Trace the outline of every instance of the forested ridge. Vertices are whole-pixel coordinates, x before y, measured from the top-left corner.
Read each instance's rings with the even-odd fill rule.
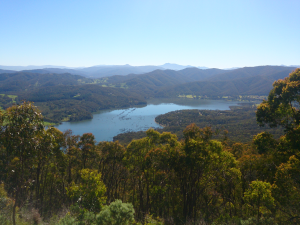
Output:
[[[63,120],[70,121],[77,121],[85,119],[92,119],[92,113],[100,110],[107,109],[124,108],[147,104],[145,100],[136,94],[124,89],[118,88],[103,87],[91,84],[84,84],[86,85],[72,86],[58,86],[46,88],[41,88],[36,90],[20,93],[19,98],[35,102],[38,107],[42,110],[43,114],[47,119],[47,121],[58,123]]]
[[[5,109],[12,105],[15,102],[19,103],[23,100],[32,101],[40,108],[47,122],[59,123],[62,121],[78,121],[92,118],[92,113],[104,109],[130,107],[138,105],[145,105],[146,101],[137,94],[121,88],[104,87],[97,85],[97,80],[83,77],[78,75],[66,74],[45,74],[21,71],[23,72],[7,73],[0,74],[0,95],[0,106]],[[8,97],[13,95],[15,96],[13,100]]]
[[[162,89],[155,94],[155,96],[161,96],[163,97],[183,95],[207,96],[215,98],[222,96],[228,96],[251,95],[267,95],[271,89],[273,82],[278,79],[282,79],[288,75],[290,71],[286,70],[267,76],[262,76],[260,75],[252,77],[247,78],[243,78],[221,81],[223,80],[216,80],[202,81],[192,82],[175,86],[171,88],[169,87]]]
[[[229,141],[226,132],[219,141],[212,138],[220,132],[209,127],[198,127],[194,122],[183,129],[183,139],[179,141],[176,135],[169,132],[160,133],[151,129],[146,132],[146,137],[132,141],[126,146],[116,142],[104,142],[96,143],[93,134],[87,133],[80,136],[73,135],[71,131],[62,132],[52,127],[46,129],[42,122],[42,115],[32,103],[26,102],[11,107],[1,113],[0,148],[0,224],[7,224],[188,224],[300,224],[300,182],[299,178],[300,168],[300,113],[299,109],[300,69],[296,69],[286,79],[275,81],[267,99],[257,107],[256,119],[260,126],[283,127],[283,135],[277,139],[267,132],[257,133],[249,144]]]
[[[143,104],[147,104],[147,100],[151,98],[164,98],[184,96],[191,96],[194,98],[202,98],[221,99],[225,96],[235,99],[239,99],[251,95],[267,95],[272,88],[272,84],[275,80],[285,78],[295,67],[273,66],[260,66],[258,67],[247,67],[233,70],[209,69],[204,70],[192,67],[177,71],[173,70],[155,70],[151,72],[142,74],[130,74],[126,76],[112,76],[98,79],[86,77],[63,72],[83,71],[79,70],[52,68],[19,71],[0,71],[0,107],[5,109],[13,105],[13,103],[19,103],[23,100],[32,101],[36,104],[43,113],[45,122],[59,123],[63,121],[78,121],[92,118],[92,113],[96,112],[102,109],[109,109],[129,107]],[[91,73],[98,71],[98,66],[85,69]],[[112,67],[102,67],[102,73],[106,70],[111,72]],[[140,70],[146,71],[154,68],[151,67],[144,67]],[[132,68],[125,65],[125,67],[115,67],[115,69]]]
[[[146,97],[155,97],[159,98],[164,97],[177,97],[180,95],[189,95],[213,97],[213,98],[224,95],[234,96],[243,95],[267,95],[272,88],[272,85],[275,80],[282,79],[288,76],[289,73],[296,69],[295,67],[272,66],[259,66],[257,67],[247,67],[229,71],[217,69],[212,69],[202,70],[195,68],[187,68],[179,71],[167,70],[156,70],[146,74],[121,77],[122,76],[113,76],[104,80],[106,84],[119,85],[125,86],[130,90],[140,93]]]

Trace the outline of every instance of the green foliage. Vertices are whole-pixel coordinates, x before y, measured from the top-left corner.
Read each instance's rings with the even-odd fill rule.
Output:
[[[128,107],[147,103],[139,95],[126,90],[122,88],[105,88],[95,84],[85,84],[95,82],[91,79],[82,77],[77,75],[65,74],[44,74],[25,72],[15,72],[17,73],[4,74],[0,74],[0,78],[1,82],[0,87],[0,93],[6,93],[0,95],[0,107],[5,109],[9,107],[14,103],[19,103],[21,100],[34,101],[42,112],[48,122],[58,123],[66,119],[69,121],[77,121],[92,118],[92,113],[103,109]]]
[[[124,203],[123,204],[121,200],[116,200],[109,205],[110,206],[105,206],[101,212],[97,215],[97,224],[100,225],[120,225],[118,224],[127,225],[131,224],[135,221],[134,218],[134,214],[135,212],[131,203]]]
[[[7,122],[3,131],[1,141],[7,152],[5,169],[7,174],[7,182],[10,187],[9,192],[15,200],[13,208],[13,222],[15,225],[16,207],[21,205],[26,198],[25,194],[28,188],[31,184],[32,174],[33,170],[32,168],[38,153],[38,147],[40,144],[40,140],[38,137],[42,132],[44,128],[43,126],[41,113],[37,111],[34,105],[29,102],[25,102],[21,105],[15,105],[8,109],[3,115],[2,120]]]
[[[240,95],[267,95],[270,90],[271,90],[274,80],[286,77],[294,68],[281,67],[277,66],[261,66],[257,67],[247,67],[229,71],[216,69],[200,70],[196,68],[188,68],[179,71],[165,70],[155,70],[155,71],[137,76],[113,76],[106,79],[106,85],[112,84],[120,87],[125,82],[128,89],[137,92],[146,97],[176,97],[180,95],[195,96],[206,96],[215,97],[227,95],[238,97]]]
[[[100,110],[114,108],[123,108],[138,105],[147,104],[141,97],[136,94],[126,90],[122,89],[103,87],[97,85],[87,84],[86,85],[74,86],[57,86],[33,90],[20,93],[20,98],[36,102],[37,106],[41,109],[46,120],[53,122],[61,122],[64,118],[68,121],[77,121],[92,118],[92,112],[96,112]]]
[[[207,96],[217,98],[221,96],[231,96],[237,98],[241,95],[267,95],[272,87],[272,83],[277,79],[282,79],[288,75],[294,68],[290,68],[274,66],[261,66],[257,67],[250,67],[242,68],[217,75],[211,77],[211,79],[201,79],[201,76],[197,79],[193,81],[187,81],[181,84],[171,86],[171,85],[164,88],[160,88],[154,95],[156,97],[173,97],[181,95],[203,96]],[[145,86],[144,89],[148,89]]]
[[[60,225],[77,225],[76,220],[76,219],[69,214],[68,213],[65,217],[61,218],[57,224]]]
[[[75,204],[70,207],[70,211],[63,217],[61,218],[56,222],[54,222],[54,224],[63,225],[95,225],[96,223],[96,215],[92,212],[89,211],[85,209],[79,208],[81,207],[77,204]]]
[[[0,214],[0,224],[5,225],[9,225],[10,223],[9,219],[6,219],[8,218],[4,215]]]
[[[275,138],[274,140],[272,134],[266,132],[262,132],[253,137],[253,142],[255,146],[258,151],[258,153],[263,154],[268,152],[274,150],[274,149],[276,145],[277,144]]]
[[[280,209],[284,212],[289,216],[285,218],[286,214],[283,218],[283,220],[288,220],[287,218],[290,217],[290,221],[296,223],[300,222],[299,216],[300,212],[300,178],[299,180],[300,166],[299,153],[296,155],[292,155],[286,163],[282,163],[278,168],[275,178],[275,183],[273,186],[273,191]]]
[[[4,188],[4,183],[1,183],[0,186],[0,224],[6,225],[10,224],[11,221],[13,201],[9,198],[8,199],[7,193]]]
[[[81,206],[77,203],[70,207],[70,213],[69,213],[64,217],[66,217],[66,221],[75,221],[74,223],[77,225],[90,225],[95,224],[96,219],[96,215],[92,212],[86,209],[79,207]]]
[[[99,212],[105,202],[106,198],[105,196],[106,188],[104,184],[101,179],[101,174],[99,173],[95,170],[86,169],[82,169],[80,172],[80,183],[75,185],[74,181],[68,189],[67,188],[67,193],[69,197],[75,201],[83,208],[93,212]]]
[[[123,160],[125,155],[125,147],[121,145],[117,142],[100,142],[96,147],[96,152],[100,152],[99,157],[100,158],[99,163],[100,172],[103,174],[102,178],[107,188],[106,194],[107,196],[107,202],[109,203],[115,199],[121,199],[123,196],[122,192],[126,191],[126,184],[128,176],[128,171]]]
[[[1,107],[6,109],[7,108],[11,106],[12,106],[13,103],[15,103],[15,99],[18,97],[16,95],[12,95],[0,94],[0,105]]]
[[[67,73],[63,74],[57,74],[53,73],[43,74],[30,72],[26,72],[20,71],[21,72],[8,73],[4,73],[0,74],[1,83],[0,88],[2,93],[6,92],[13,93],[21,91],[29,90],[41,87],[47,88],[48,87],[62,85],[79,85],[78,79],[80,79],[92,82],[92,80],[81,76],[68,74]]]
[[[232,143],[218,131],[214,132],[209,126],[201,128],[194,124],[190,124],[184,129],[181,142],[175,134],[167,132],[160,133],[152,129],[145,132],[145,137],[133,141],[126,147],[117,142],[101,142],[96,145],[93,134],[89,133],[80,136],[72,135],[71,131],[61,132],[55,128],[44,129],[41,115],[31,103],[25,101],[23,104],[14,106],[1,113],[0,152],[0,180],[4,182],[0,186],[0,224],[10,223],[10,216],[15,224],[40,224],[42,218],[50,223],[59,224],[179,224],[203,223],[208,224],[299,224],[300,212],[300,182],[299,178],[300,168],[299,142],[300,138],[300,125],[296,125],[285,133],[280,139],[276,140],[268,133],[260,133],[255,136],[252,144]],[[206,117],[213,114],[195,111],[198,117]],[[227,117],[218,112],[224,123]],[[68,210],[70,212],[58,221],[61,215]],[[180,121],[181,112],[177,112],[177,121]],[[221,138],[222,142],[212,139]],[[103,207],[104,203],[111,204]],[[130,203],[123,203],[120,199]]]
[[[277,225],[277,224],[275,221],[274,223],[274,219],[270,217],[270,218],[261,217],[258,222],[257,219],[253,217],[252,217],[246,220],[241,220],[240,224],[243,225]]]
[[[299,112],[300,97],[299,93],[300,87],[300,68],[298,68],[287,77],[283,80],[279,80],[273,83],[273,88],[268,97],[268,101],[263,101],[258,108],[257,113],[257,120],[261,125],[268,124],[272,127],[280,125],[284,127],[287,130],[293,129],[300,124],[300,110]]]
[[[272,189],[271,184],[266,182],[260,181],[252,181],[249,188],[244,194],[244,200],[247,204],[246,207],[249,207],[253,214],[256,214],[257,218],[257,223],[262,215],[270,213],[271,211],[275,206],[275,200],[272,195]]]
[[[164,224],[162,220],[159,218],[153,218],[153,216],[151,215],[146,215],[145,218],[144,224],[147,225],[162,225]]]

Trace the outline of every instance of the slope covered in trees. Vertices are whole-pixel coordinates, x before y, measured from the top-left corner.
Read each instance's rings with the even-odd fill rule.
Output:
[[[145,100],[136,94],[121,88],[102,87],[98,85],[86,84],[88,85],[72,86],[57,86],[37,89],[32,91],[23,92],[19,94],[19,99],[24,99],[35,102],[36,104],[41,110],[47,121],[58,123],[63,120],[68,121],[78,121],[92,118],[92,113],[103,109],[120,108],[124,108],[147,104]]]
[[[3,73],[15,73],[17,71],[10,70],[0,69],[0,74]]]
[[[299,108],[295,104],[299,104],[300,70],[298,69],[287,78],[276,82],[266,101],[259,105],[256,117],[260,125],[281,126],[285,128],[283,135],[275,140],[269,132],[255,134],[251,144],[232,143],[225,138],[221,141],[214,140],[215,131],[208,127],[200,128],[194,124],[188,125],[183,131],[183,140],[179,142],[176,135],[168,132],[160,133],[151,129],[147,131],[146,137],[133,141],[125,147],[117,142],[105,142],[95,143],[94,137],[90,132],[79,136],[73,135],[71,131],[61,132],[53,127],[45,129],[42,122],[42,116],[32,103],[25,102],[21,105],[16,105],[1,114],[0,145],[0,198],[1,203],[0,220],[2,224],[15,224],[24,223],[39,224],[43,221],[50,224],[135,224],[139,222],[143,224],[235,224],[300,224],[300,184],[299,180],[300,166],[299,142],[300,138]]]
[[[215,69],[211,69],[203,70],[196,68],[187,68],[179,71],[171,70],[156,70],[152,72],[144,74],[138,75],[129,75],[124,77],[116,76],[110,77],[104,81],[112,84],[117,85],[121,83],[125,83],[126,87],[133,91],[138,92],[142,94],[146,97],[153,97],[154,93],[155,93],[162,88],[167,87],[172,87],[176,85],[194,81],[204,80],[216,74],[224,73],[224,70]]]
[[[291,70],[291,67],[269,66],[243,68],[229,71],[225,70],[213,69],[202,70],[197,68],[187,68],[179,71],[171,70],[156,70],[152,72],[144,74],[133,74],[125,76],[114,76],[101,79],[92,79],[77,75],[67,74],[48,73],[47,69],[41,70],[25,71],[0,74],[0,94],[7,96],[1,98],[0,105],[4,109],[21,100],[27,100],[36,102],[44,114],[46,120],[51,122],[72,121],[87,119],[92,117],[91,113],[103,109],[128,107],[141,104],[146,104],[145,99],[167,97],[175,97],[189,95],[197,98],[201,97],[220,98],[227,96],[238,98],[242,95],[266,95],[271,89],[274,80],[286,77]],[[51,71],[62,70],[50,68]],[[11,98],[10,102],[6,101]]]
[[[184,95],[207,96],[215,98],[219,96],[228,96],[251,95],[267,95],[271,89],[274,81],[278,79],[283,79],[288,76],[291,70],[284,70],[279,72],[273,73],[270,75],[263,75],[253,76],[246,78],[242,78],[230,80],[221,80],[215,79],[218,81],[212,80],[200,81],[196,82],[192,82],[165,88],[160,90],[155,93],[155,97],[166,97]]]
[[[146,74],[125,76],[114,76],[104,79],[105,83],[120,86],[125,86],[130,90],[141,93],[146,97],[176,97],[179,95],[191,95],[215,97],[222,95],[228,95],[232,96],[253,94],[251,95],[267,95],[272,88],[272,84],[275,80],[287,77],[289,73],[295,69],[294,67],[272,66],[261,66],[259,67],[248,67],[227,71],[228,70],[212,69],[203,70],[196,68],[188,68],[179,71],[167,70],[157,70]]]
[[[221,75],[215,75],[215,76],[211,78],[211,80],[218,81],[232,80],[244,78],[248,78],[257,76],[261,76],[263,77],[272,75],[277,73],[289,71],[289,73],[296,69],[296,67],[275,66],[274,66],[258,66],[254,67],[248,67],[240,68],[233,70],[227,72]]]
[[[7,73],[19,71],[45,74],[46,73],[54,73],[61,74],[68,73],[76,75],[81,75],[83,76],[96,78],[107,77],[116,75],[120,75],[122,76],[130,74],[140,74],[147,73],[151,72],[155,70],[163,70],[167,69],[174,70],[182,70],[191,66],[184,66],[176,64],[166,63],[167,64],[156,66],[132,66],[127,64],[125,65],[101,65],[89,67],[81,68],[80,67],[76,68],[70,68],[62,66],[53,66],[49,65],[41,66],[0,66],[0,73],[7,72]],[[203,69],[209,69],[206,67],[197,67]]]
[[[25,67],[19,66],[0,66],[0,73],[11,73],[19,71],[30,73],[36,73],[45,74],[52,73],[63,74],[67,73],[75,75],[81,75],[81,76],[97,78],[113,76],[114,75],[120,75],[124,76],[132,73],[137,74],[141,74],[150,72],[159,69],[163,70],[165,67],[155,66],[141,66],[119,65],[103,65],[101,66],[97,66],[82,68],[69,68],[65,67],[45,66],[29,66]]]
[[[2,93],[0,101],[1,107],[6,108],[10,106],[15,102],[20,102],[23,100],[33,101],[43,112],[46,121],[58,123],[63,120],[68,121],[77,121],[92,118],[92,113],[102,109],[117,108],[121,108],[144,104],[146,104],[146,101],[138,95],[127,90],[119,88],[114,88],[104,87],[93,84],[85,84],[88,83],[95,83],[95,81],[78,75],[64,74],[46,74],[23,72],[16,72],[14,73],[6,73],[0,74],[0,94]],[[9,98],[9,96],[14,96],[14,98]]]
[[[6,73],[0,74],[0,93],[16,93],[22,91],[35,89],[41,87],[45,87],[45,88],[53,86],[64,85],[79,85],[83,83],[92,83],[93,81],[84,77],[78,75],[64,74],[44,74],[24,72],[17,72],[13,73]]]

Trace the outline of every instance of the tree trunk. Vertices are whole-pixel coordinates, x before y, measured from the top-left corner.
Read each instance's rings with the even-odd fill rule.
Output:
[[[13,216],[12,214],[13,225],[16,225],[16,209],[19,195],[18,197],[18,188],[17,190],[15,200],[13,207]]]

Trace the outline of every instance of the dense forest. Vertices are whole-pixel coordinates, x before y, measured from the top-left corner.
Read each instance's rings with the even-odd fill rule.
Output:
[[[296,69],[295,67],[272,66],[260,66],[256,67],[247,67],[229,71],[217,69],[212,69],[202,70],[195,68],[187,68],[179,71],[167,70],[156,70],[152,72],[140,75],[122,76],[114,76],[103,79],[104,82],[113,85],[121,85],[125,86],[130,90],[137,92],[146,97],[154,97],[158,98],[165,97],[177,97],[181,95],[205,96],[213,98],[219,98],[223,96],[256,95],[267,95],[271,89],[274,81],[280,79],[287,77],[289,73]]]
[[[147,100],[151,98],[164,98],[184,96],[191,96],[194,98],[200,98],[221,99],[225,96],[231,99],[246,99],[254,95],[259,96],[268,94],[272,87],[272,83],[278,79],[284,79],[295,67],[273,66],[260,66],[258,67],[247,67],[233,70],[209,69],[201,69],[190,67],[179,71],[158,69],[144,74],[131,74],[124,76],[119,75],[99,78],[90,78],[85,76],[70,74],[83,70],[77,70],[53,68],[27,70],[18,72],[5,70],[0,71],[0,92],[1,96],[0,103],[0,107],[5,109],[11,106],[15,103],[20,103],[25,100],[34,102],[39,108],[43,114],[45,122],[58,123],[65,121],[78,121],[93,118],[92,113],[105,109],[121,108],[147,104]],[[133,69],[130,67],[126,66],[124,67],[113,67],[102,67],[101,72],[118,71],[122,69]],[[97,72],[100,68],[96,67],[86,68],[86,72],[91,73]],[[146,71],[156,69],[151,67],[140,68],[140,71]]]
[[[6,73],[0,74],[0,93],[2,93],[0,100],[1,107],[5,109],[12,105],[15,102],[19,103],[23,100],[32,101],[37,105],[42,112],[47,122],[58,123],[62,121],[78,121],[92,118],[92,113],[104,109],[130,107],[140,105],[146,105],[146,101],[137,94],[122,88],[118,88],[104,87],[97,85],[97,80],[95,80],[77,75],[65,74],[46,74],[36,73],[32,72],[24,72]],[[9,97],[14,95],[14,99]]]
[[[299,109],[300,69],[296,69],[286,79],[275,81],[267,99],[257,107],[256,119],[260,126],[282,127],[284,133],[278,139],[266,131],[256,134],[253,138],[251,144],[229,141],[226,134],[220,141],[212,138],[220,132],[208,126],[199,128],[194,122],[185,127],[183,131],[183,139],[179,141],[176,135],[169,132],[160,133],[151,129],[146,132],[146,137],[132,141],[126,146],[116,142],[104,142],[96,143],[93,134],[87,133],[80,136],[73,135],[71,131],[62,132],[52,127],[45,129],[42,114],[31,102],[23,102],[1,112],[0,149],[0,224],[188,224],[300,224],[300,152],[300,113]],[[165,124],[171,123],[162,118]]]

